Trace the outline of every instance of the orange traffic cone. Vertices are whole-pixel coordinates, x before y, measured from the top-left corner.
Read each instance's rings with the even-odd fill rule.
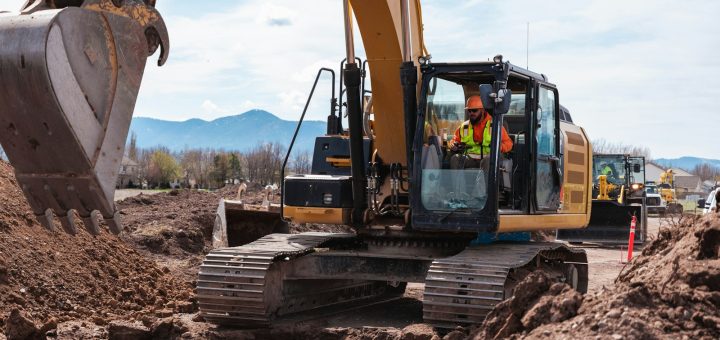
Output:
[[[631,221],[629,238],[628,249],[627,261],[630,262],[632,259],[635,234],[636,223],[637,219],[635,215],[633,215]]]

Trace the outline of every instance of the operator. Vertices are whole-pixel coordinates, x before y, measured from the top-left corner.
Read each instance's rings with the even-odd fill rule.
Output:
[[[489,168],[489,158],[492,132],[492,117],[489,112],[484,109],[481,98],[477,95],[468,97],[465,109],[469,119],[461,124],[455,132],[453,139],[449,142],[451,151],[455,153],[450,160],[450,165],[452,169],[472,168],[480,168],[487,172]],[[503,154],[512,151],[513,143],[504,127],[502,127],[502,136],[500,150]]]
[[[603,163],[601,166],[601,175],[605,175],[608,180],[615,177],[611,167],[606,163]]]

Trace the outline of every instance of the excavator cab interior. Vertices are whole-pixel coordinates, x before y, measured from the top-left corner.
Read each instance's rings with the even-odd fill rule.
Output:
[[[497,75],[491,64],[477,65],[435,65],[425,73],[422,90],[420,113],[424,113],[421,135],[422,145],[416,145],[416,150],[420,150],[416,164],[421,173],[418,179],[420,202],[415,208],[421,217],[414,222],[423,220],[435,213],[443,219],[458,218],[461,225],[465,216],[468,224],[478,216],[489,224],[500,214],[525,214],[543,210],[557,210],[559,206],[559,194],[562,173],[559,148],[559,107],[556,90],[549,84],[544,83],[544,77],[507,63],[508,74]],[[484,106],[493,117],[493,124],[501,124],[514,144],[507,153],[500,153],[497,130],[493,129],[490,155],[483,155],[492,159],[498,154],[496,166],[478,167],[451,166],[451,160],[454,154],[450,147],[455,132],[468,118],[464,108],[466,99],[474,95],[482,95]],[[485,95],[483,89],[491,89],[499,83],[507,88],[503,113],[493,112],[493,98]],[[530,157],[532,151],[539,155],[535,164]]]

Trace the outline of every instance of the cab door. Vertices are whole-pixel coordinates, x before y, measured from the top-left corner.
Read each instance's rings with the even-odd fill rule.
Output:
[[[537,89],[537,98],[534,118],[535,166],[535,208],[539,211],[557,211],[560,206],[560,188],[562,180],[561,175],[559,145],[559,103],[557,90],[553,87],[540,83]]]

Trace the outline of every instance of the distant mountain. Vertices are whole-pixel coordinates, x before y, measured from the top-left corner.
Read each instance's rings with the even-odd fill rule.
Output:
[[[138,117],[132,119],[130,130],[137,134],[137,147],[144,148],[159,146],[165,146],[177,152],[186,148],[209,148],[246,151],[263,142],[277,142],[288,147],[298,122],[283,120],[264,110],[252,110],[238,115],[219,118],[211,121],[207,121],[200,119],[192,119],[182,122],[168,121],[150,118]],[[304,121],[293,150],[307,150],[312,151],[314,145],[315,137],[322,135],[326,132],[326,123],[322,121]]]
[[[688,170],[692,170],[696,165],[706,163],[716,167],[720,167],[720,160],[714,159],[709,159],[694,157],[685,156],[685,157],[670,159],[660,158],[653,161],[664,167],[674,167],[683,169]]]

